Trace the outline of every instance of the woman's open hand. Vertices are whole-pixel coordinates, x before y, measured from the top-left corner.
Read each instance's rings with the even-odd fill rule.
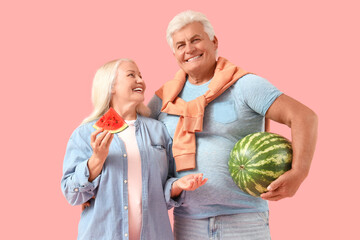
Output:
[[[197,173],[199,174],[191,174],[184,176],[177,180],[173,183],[171,193],[171,197],[177,197],[183,190],[188,191],[193,191],[206,183],[208,179],[207,178],[203,178],[203,174],[201,173]]]

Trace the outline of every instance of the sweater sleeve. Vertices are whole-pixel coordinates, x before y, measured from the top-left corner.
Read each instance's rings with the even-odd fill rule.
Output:
[[[92,149],[90,145],[90,138],[86,141],[81,135],[78,128],[72,135],[69,140],[66,151],[63,166],[63,175],[61,181],[61,188],[64,195],[68,202],[72,205],[79,205],[87,201],[95,195],[95,190],[98,186],[101,174],[95,179],[91,182],[88,181],[89,175],[89,171],[87,163],[92,153]]]

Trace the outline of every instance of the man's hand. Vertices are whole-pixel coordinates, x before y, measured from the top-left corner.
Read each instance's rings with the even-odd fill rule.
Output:
[[[268,192],[261,194],[261,198],[265,200],[273,201],[277,201],[284,198],[294,196],[299,187],[306,177],[306,175],[297,170],[291,169],[282,175],[268,186]]]

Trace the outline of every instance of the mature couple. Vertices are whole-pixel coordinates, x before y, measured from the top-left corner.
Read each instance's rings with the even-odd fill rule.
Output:
[[[135,62],[128,59],[121,59],[107,63],[98,70],[94,79],[92,92],[94,111],[72,134],[67,147],[61,184],[64,195],[71,204],[85,206],[79,224],[78,239],[154,239],[158,240],[179,239],[270,239],[267,200],[277,200],[293,196],[308,174],[315,147],[317,132],[317,116],[312,110],[281,92],[264,78],[249,73],[221,57],[217,57],[218,40],[210,23],[203,14],[192,11],[185,11],[174,17],[167,28],[167,39],[180,69],[171,80],[167,82],[157,91],[147,107],[143,103],[144,99],[145,83]],[[246,194],[239,189],[232,180],[228,170],[229,153],[237,141],[250,133],[264,131],[266,118],[285,124],[291,128],[293,151],[292,169],[284,174],[270,185],[267,192],[257,198]],[[96,120],[107,111],[112,106],[129,125],[127,129],[115,135],[92,127]],[[174,234],[169,223],[167,210],[174,206]]]

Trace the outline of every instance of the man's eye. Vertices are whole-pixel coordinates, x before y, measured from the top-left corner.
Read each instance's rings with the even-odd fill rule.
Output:
[[[198,39],[195,39],[191,42],[197,42],[201,40],[197,38]]]
[[[180,49],[184,47],[184,44],[180,44],[180,46],[179,44],[177,48]]]

